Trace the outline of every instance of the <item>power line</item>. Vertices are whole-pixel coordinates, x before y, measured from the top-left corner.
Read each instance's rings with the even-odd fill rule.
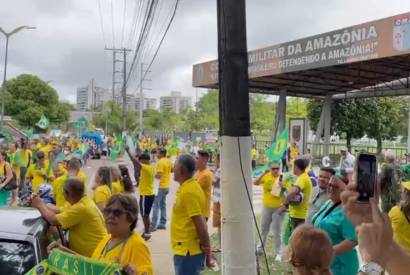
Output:
[[[121,47],[123,47],[124,36],[125,30],[125,26],[126,10],[126,0],[124,0],[123,9],[123,15],[122,30],[121,43]]]
[[[100,26],[103,39],[104,45],[106,48],[106,41],[104,29],[103,18],[101,8],[101,3],[100,1],[102,0],[98,0],[98,6],[100,21]]]
[[[115,47],[115,34],[114,19],[114,11],[113,0],[111,0],[111,13],[112,29],[112,36],[113,43],[112,45],[114,49]]]
[[[158,46],[152,59],[147,68],[147,71],[149,71],[154,61],[157,56],[163,42],[169,30],[171,25],[174,20],[178,6],[179,2],[179,0],[176,0],[175,7],[173,13],[165,31],[164,35],[163,35],[161,40]],[[146,71],[143,77],[140,82],[139,86],[137,87],[137,91],[138,89],[142,84],[142,82],[145,77],[147,73]],[[131,71],[130,72],[131,74]]]

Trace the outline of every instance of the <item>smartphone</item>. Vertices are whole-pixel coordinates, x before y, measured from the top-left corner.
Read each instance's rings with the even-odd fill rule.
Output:
[[[376,183],[377,179],[377,160],[375,155],[366,153],[362,153],[358,155],[356,162],[356,175],[357,191],[359,195],[358,201],[364,203],[368,202],[370,198],[375,196]]]

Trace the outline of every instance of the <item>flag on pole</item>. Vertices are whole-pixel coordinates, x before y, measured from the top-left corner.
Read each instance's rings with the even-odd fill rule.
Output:
[[[288,130],[286,127],[282,132],[278,138],[269,149],[265,153],[267,157],[270,161],[276,160],[280,160],[287,149],[288,147]]]
[[[43,114],[40,119],[36,124],[36,126],[38,126],[40,128],[44,130],[48,128],[49,125],[49,121]]]

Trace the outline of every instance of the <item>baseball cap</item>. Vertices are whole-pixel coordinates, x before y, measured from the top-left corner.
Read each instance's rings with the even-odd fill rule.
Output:
[[[341,147],[340,151],[347,151],[347,147],[343,146],[344,147]]]
[[[405,181],[407,182],[403,182],[402,184],[404,188],[410,191],[410,181]]]
[[[280,162],[276,161],[272,161],[274,162],[271,162],[271,168],[280,168],[281,166]]]

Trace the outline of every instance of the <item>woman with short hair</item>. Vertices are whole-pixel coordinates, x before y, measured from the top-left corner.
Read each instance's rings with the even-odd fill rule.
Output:
[[[289,261],[292,270],[292,274],[297,275],[332,275],[330,267],[334,254],[332,244],[329,238],[325,232],[319,229],[317,229],[308,224],[304,224],[297,227],[292,234],[289,245],[289,255],[290,259]]]
[[[112,180],[110,168],[106,166],[101,166],[96,173],[94,187],[93,186],[94,192],[93,199],[96,204],[101,211],[103,211],[108,201],[112,195],[112,190],[111,192],[112,184]]]

